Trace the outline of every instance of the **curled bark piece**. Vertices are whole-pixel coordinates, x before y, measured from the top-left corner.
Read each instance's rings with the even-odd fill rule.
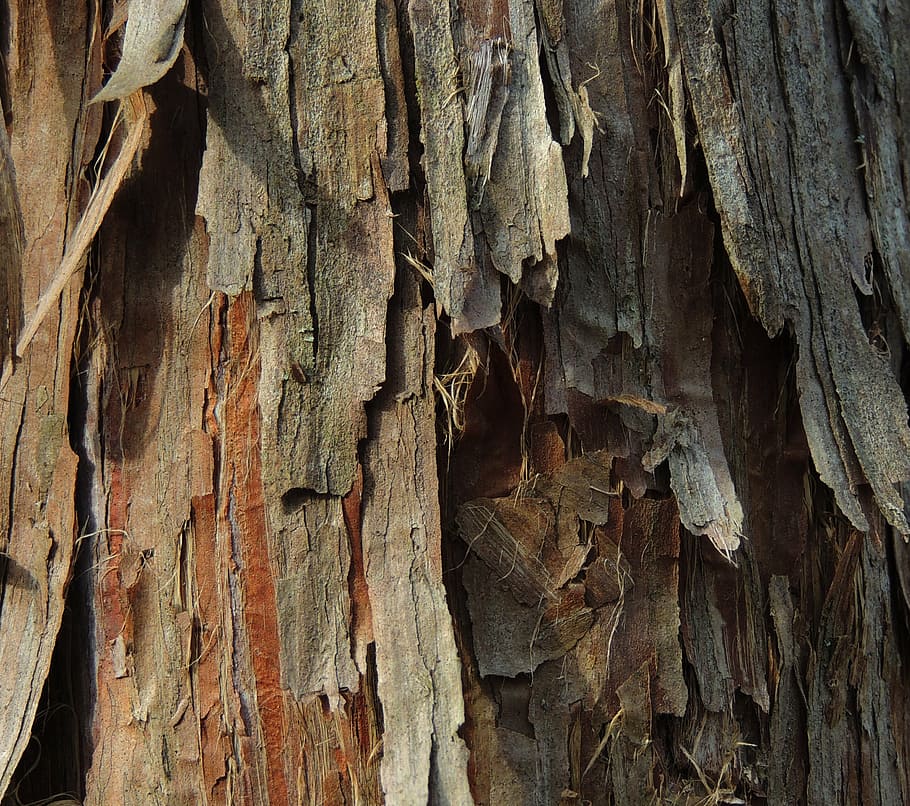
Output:
[[[129,4],[129,14],[124,35],[123,54],[118,66],[103,89],[93,98],[92,103],[121,99],[144,87],[155,83],[166,74],[176,60],[183,42],[187,6],[185,0],[156,0],[152,2],[141,2],[135,0]]]

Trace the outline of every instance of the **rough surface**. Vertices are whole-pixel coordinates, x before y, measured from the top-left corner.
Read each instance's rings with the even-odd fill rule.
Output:
[[[15,804],[70,798],[85,804],[616,803],[910,803],[910,700],[906,690],[910,551],[900,537],[910,482],[906,399],[907,323],[906,9],[890,3],[531,0],[204,2],[187,6],[182,49],[178,4],[113,8],[9,8],[0,77],[7,142],[0,139],[0,251],[21,267],[0,292],[0,345],[14,338],[17,316],[47,292],[91,190],[126,144],[109,107],[88,103],[117,62],[113,88],[158,44],[172,68],[142,94],[150,116],[96,238],[0,393],[0,619],[0,786]],[[170,7],[179,27],[142,26]]]
[[[465,145],[458,72],[449,6],[428,0],[409,0],[408,5],[409,20],[414,40],[414,69],[421,114],[421,140],[424,146],[423,168],[426,174],[434,252],[433,283],[437,300],[452,317],[453,332],[468,331],[497,324],[501,315],[499,284],[495,271],[485,260],[478,261],[468,211],[467,190],[462,159]]]
[[[384,376],[383,317],[392,282],[390,211],[377,159],[386,151],[379,133],[384,111],[383,88],[375,46],[375,15],[353,6],[335,19],[333,30],[307,7],[264,7],[252,16],[255,26],[213,4],[206,11],[211,68],[206,145],[197,206],[210,234],[209,286],[229,294],[254,288],[262,321],[263,375],[260,397],[264,420],[263,451],[279,496],[293,488],[343,495],[352,487],[356,464],[355,445],[364,436],[365,416],[359,403],[370,399]],[[320,37],[336,29],[350,46],[346,56],[330,54]]]
[[[910,89],[910,53],[904,40],[894,33],[910,25],[910,10],[904,4],[860,3],[851,0],[845,3],[847,29],[840,37],[841,58],[845,64],[858,136],[859,155],[873,237],[880,266],[874,263],[870,280],[874,282],[878,271],[882,270],[899,316],[905,341],[910,333],[910,237],[906,217],[910,189],[905,169],[908,161],[906,98]]]

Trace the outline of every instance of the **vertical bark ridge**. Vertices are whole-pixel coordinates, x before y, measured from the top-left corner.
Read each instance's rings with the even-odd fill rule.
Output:
[[[46,322],[36,336],[36,350],[26,357],[0,394],[0,478],[5,504],[0,515],[0,549],[3,553],[2,592],[0,596],[0,657],[6,673],[0,686],[3,722],[0,726],[0,792],[7,791],[17,763],[27,747],[63,612],[65,585],[70,573],[76,527],[73,499],[77,462],[66,435],[70,376],[69,364],[78,316],[78,290],[71,287],[64,293],[53,321]],[[88,45],[94,33],[92,17],[84,6],[62,6],[51,11],[28,5],[11,4],[8,8],[4,61],[7,82],[5,107],[4,240],[10,260],[3,271],[17,271],[22,307],[27,310],[34,305],[60,259],[68,232],[70,206],[85,190],[80,170],[88,163],[99,123],[96,113],[84,109],[85,87],[96,78],[98,67],[89,60]],[[19,302],[4,279],[4,339],[13,335],[7,328],[16,321]],[[21,223],[11,199],[13,170],[21,212]],[[15,245],[18,233],[22,238],[20,266]]]

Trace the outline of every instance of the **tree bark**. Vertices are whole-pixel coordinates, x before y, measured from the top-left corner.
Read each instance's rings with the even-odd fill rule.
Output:
[[[0,493],[0,788],[3,805],[40,802],[100,804],[587,803],[901,804],[909,802],[910,432],[906,399],[910,298],[908,6],[899,3],[526,0],[276,2],[12,3],[3,11],[0,162],[0,361]]]

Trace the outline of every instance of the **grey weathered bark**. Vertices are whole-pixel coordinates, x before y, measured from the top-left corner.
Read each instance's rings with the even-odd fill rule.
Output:
[[[908,673],[910,436],[905,392],[910,313],[907,132],[910,9],[904,3],[527,0],[228,3],[27,4],[12,0],[4,12],[0,181],[0,360],[0,487],[7,495],[0,522],[0,785],[4,805],[67,797],[86,803],[908,803]]]

